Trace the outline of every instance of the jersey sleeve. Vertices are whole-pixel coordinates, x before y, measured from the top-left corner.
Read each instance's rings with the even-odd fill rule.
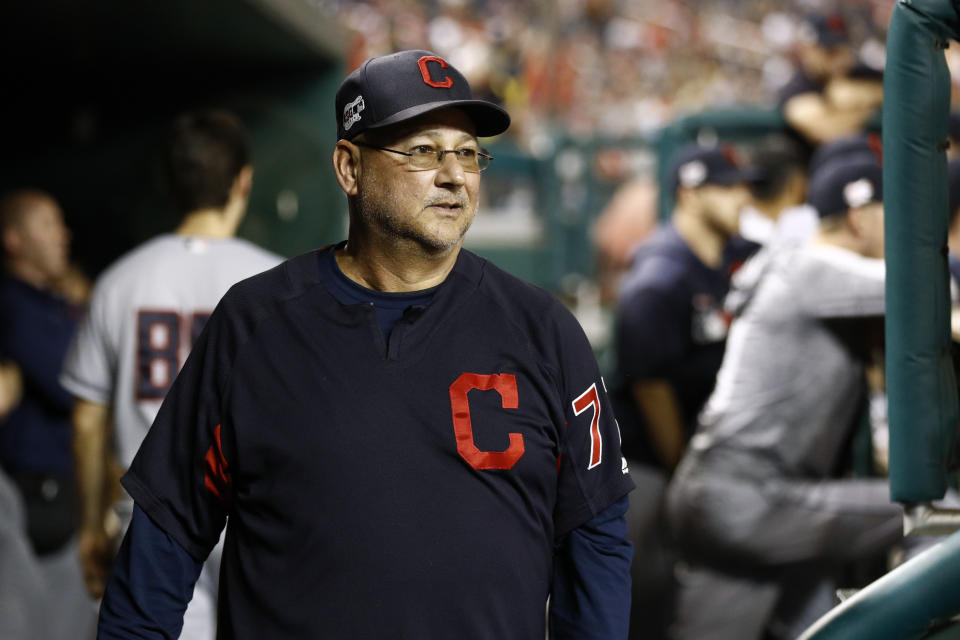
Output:
[[[162,404],[157,416],[122,482],[138,506],[164,531],[197,560],[204,560],[218,540],[230,508],[232,491],[231,466],[235,450],[231,427],[224,419],[225,393],[236,351],[240,348],[240,333],[222,301],[210,318]]]
[[[847,318],[883,315],[885,298],[885,266],[882,260],[862,257],[844,249],[821,250],[809,268],[802,273],[803,283],[798,289],[800,293],[799,300],[803,307],[810,315],[820,318]]]
[[[564,406],[565,425],[559,464],[558,493],[554,516],[556,536],[561,536],[587,521],[634,488],[621,453],[619,430],[605,385],[587,338],[573,316],[564,310],[558,323],[558,334],[560,357],[561,400]]]
[[[106,322],[106,296],[102,286],[95,288],[90,305],[79,325],[68,350],[59,379],[64,388],[76,397],[103,405],[110,404],[113,381],[116,369],[114,349],[110,345],[110,336],[117,333],[116,329],[112,331]]]

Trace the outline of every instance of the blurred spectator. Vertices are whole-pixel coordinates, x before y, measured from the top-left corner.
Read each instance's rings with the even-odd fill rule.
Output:
[[[882,172],[874,155],[853,155],[827,162],[811,179],[810,201],[820,215],[820,229],[812,242],[777,252],[744,313],[733,323],[717,385],[700,417],[698,430],[671,483],[667,503],[672,529],[690,568],[681,576],[675,637],[714,640],[793,638],[834,604],[831,578],[845,563],[883,552],[902,538],[902,507],[890,502],[887,479],[835,479],[845,467],[843,453],[854,430],[865,393],[864,366],[881,334],[884,299]]]
[[[75,329],[77,310],[55,292],[54,284],[68,269],[70,235],[58,204],[46,192],[23,189],[9,194],[0,201],[0,231],[6,272],[0,282],[0,353],[16,364],[23,378],[23,396],[0,429],[0,465],[16,484],[25,507],[27,530],[42,573],[44,593],[37,605],[45,612],[43,620],[48,625],[38,638],[84,638],[94,625],[95,611],[83,593],[80,569],[76,554],[76,499],[69,416],[73,400],[56,379]]]
[[[125,255],[107,269],[97,281],[89,311],[80,326],[64,365],[61,382],[77,399],[73,417],[81,510],[80,550],[87,588],[92,597],[101,597],[114,557],[115,547],[130,521],[133,503],[118,483],[151,425],[168,390],[213,309],[232,284],[278,264],[281,258],[234,236],[246,212],[253,178],[246,132],[236,116],[222,111],[204,111],[182,115],[170,128],[164,144],[162,162],[168,190],[182,218],[176,230],[154,238]],[[184,619],[182,638],[203,640],[214,638],[220,546],[208,558]]]
[[[637,487],[631,499],[628,524],[635,549],[632,627],[639,637],[664,637],[672,615],[672,563],[660,514],[665,484],[683,452],[701,406],[711,391],[722,355],[728,325],[721,306],[729,284],[728,241],[738,228],[739,214],[749,196],[746,184],[752,174],[739,168],[725,149],[693,146],[682,149],[672,163],[677,202],[670,222],[636,248],[633,262],[621,285],[615,332],[616,368],[611,393],[621,430],[623,451]]]
[[[857,63],[856,54],[851,45],[846,19],[839,12],[813,15],[807,20],[799,42],[800,67],[790,81],[779,92],[779,102],[787,123],[813,146],[819,145],[862,132],[869,119],[876,114],[882,99],[882,73]]]

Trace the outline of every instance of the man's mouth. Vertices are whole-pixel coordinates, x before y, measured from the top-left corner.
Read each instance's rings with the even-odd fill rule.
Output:
[[[446,202],[440,202],[429,205],[430,207],[442,209],[450,211],[458,211],[464,207],[460,203]]]

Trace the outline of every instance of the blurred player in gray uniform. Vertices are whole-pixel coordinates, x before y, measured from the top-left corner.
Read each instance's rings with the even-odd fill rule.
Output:
[[[704,640],[794,637],[795,627],[833,605],[829,590],[815,588],[840,564],[880,552],[901,539],[902,508],[890,502],[887,480],[835,479],[863,396],[864,382],[863,349],[847,337],[867,335],[866,326],[884,314],[884,281],[881,170],[874,157],[859,155],[826,165],[811,178],[810,200],[820,215],[820,230],[810,243],[774,253],[765,274],[731,330],[717,384],[700,417],[699,427],[668,490],[668,514],[682,550],[693,568],[681,577],[678,623],[673,637]],[[822,601],[812,602],[815,594],[826,595]]]
[[[128,467],[154,419],[162,401],[207,318],[228,288],[238,281],[277,265],[282,259],[234,236],[246,209],[253,180],[245,133],[237,118],[223,112],[213,111],[185,115],[174,123],[166,143],[163,160],[168,189],[184,217],[175,232],[156,237],[118,259],[97,281],[88,313],[79,328],[64,364],[60,382],[77,398],[73,416],[76,460],[81,507],[80,553],[88,590],[93,597],[101,597],[114,553],[114,542],[121,531],[109,532],[111,518],[122,530],[128,523],[133,504],[118,485],[119,474]],[[182,638],[214,638],[219,553],[215,551],[206,565],[187,612]]]

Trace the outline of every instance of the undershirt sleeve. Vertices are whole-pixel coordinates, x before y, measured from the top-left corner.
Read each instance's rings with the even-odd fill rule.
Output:
[[[105,640],[125,640],[129,638],[162,639],[179,637],[183,623],[183,616],[191,597],[203,565],[194,559],[172,538],[161,530],[139,507],[135,505],[131,522],[119,550],[101,605],[98,632],[98,638]]]
[[[632,546],[628,540],[625,516],[628,506],[628,497],[624,496],[585,524],[575,529],[562,540],[555,556],[550,605],[550,640],[614,640],[627,638],[630,618],[631,592],[630,566],[633,554]]]

